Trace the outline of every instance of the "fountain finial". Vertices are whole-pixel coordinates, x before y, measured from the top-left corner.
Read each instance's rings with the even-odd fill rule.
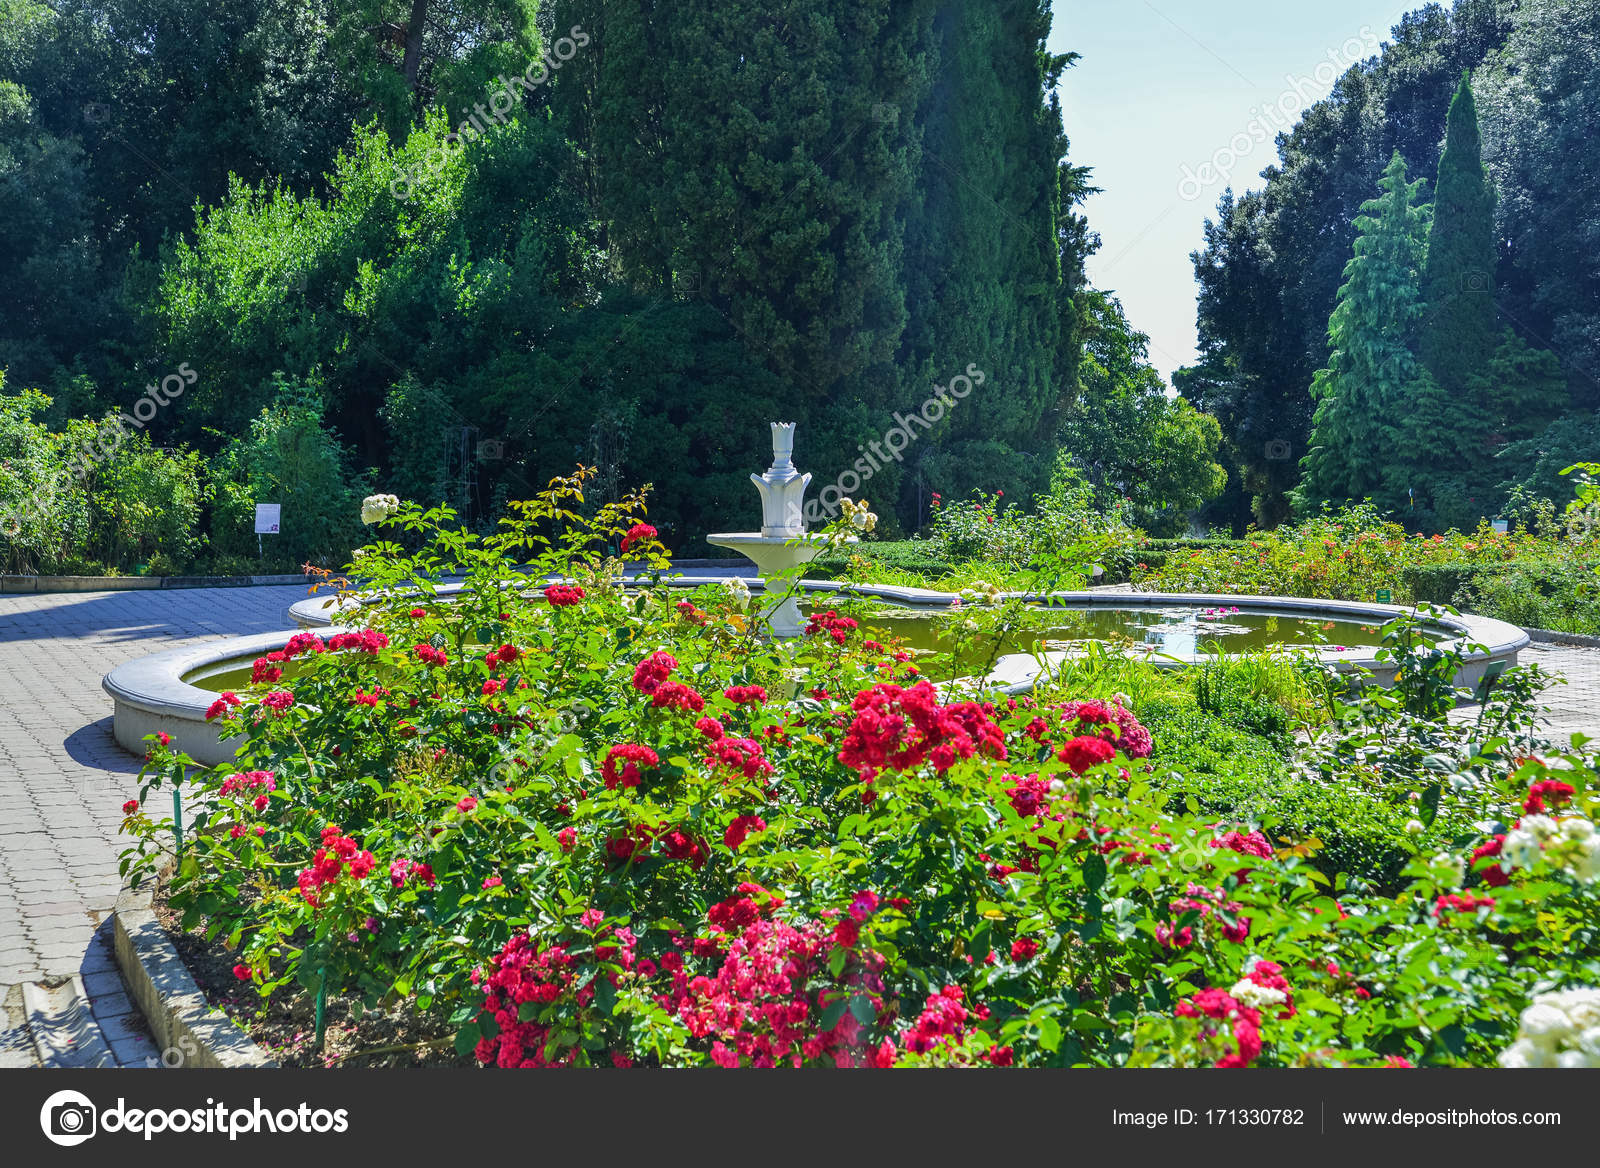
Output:
[[[793,477],[798,473],[792,460],[796,422],[774,422],[770,424],[772,436],[773,462],[767,473],[772,477],[787,478]]]

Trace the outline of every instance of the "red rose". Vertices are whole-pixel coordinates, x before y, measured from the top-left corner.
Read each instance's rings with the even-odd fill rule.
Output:
[[[658,533],[656,528],[647,524],[639,523],[631,527],[621,541],[621,552],[625,554],[638,542],[657,539]]]
[[[1108,742],[1098,737],[1079,736],[1068,741],[1057,753],[1057,758],[1072,769],[1074,773],[1081,774],[1092,767],[1106,763],[1115,757],[1115,748]]]
[[[1029,937],[1022,937],[1013,941],[1010,952],[1011,960],[1016,963],[1030,960],[1039,952],[1039,944]]]

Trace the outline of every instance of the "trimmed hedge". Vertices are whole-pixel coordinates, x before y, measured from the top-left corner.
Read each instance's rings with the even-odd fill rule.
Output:
[[[1594,571],[1593,564],[1556,560],[1527,560],[1484,564],[1457,563],[1409,565],[1401,571],[1401,589],[1415,601],[1439,604],[1458,604],[1467,590],[1483,591],[1512,577],[1521,577],[1532,590],[1547,596],[1558,595],[1570,587],[1576,576]]]
[[[1136,567],[1142,564],[1147,569],[1161,569],[1172,556],[1198,550],[1228,550],[1242,553],[1251,550],[1249,541],[1225,539],[1175,538],[1171,539],[1152,539],[1141,545],[1115,549],[1104,557],[1105,583],[1121,583],[1130,579]]]
[[[850,547],[848,551],[831,552],[821,556],[807,567],[806,575],[811,578],[832,580],[846,578],[850,573],[852,559],[858,557],[878,568],[907,571],[931,577],[944,576],[954,570],[954,565],[936,555],[933,544],[924,540],[864,542]]]

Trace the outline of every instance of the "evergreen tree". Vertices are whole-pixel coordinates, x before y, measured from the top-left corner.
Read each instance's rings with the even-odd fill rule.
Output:
[[[1087,191],[1085,171],[1060,162],[1068,150],[1055,93],[1061,71],[1076,58],[1044,53],[1050,22],[1049,5],[1038,0],[1000,0],[986,5],[945,4],[935,20],[938,78],[917,117],[922,126],[922,165],[917,197],[907,217],[904,268],[908,320],[899,361],[906,374],[905,401],[916,406],[971,362],[985,370],[985,384],[919,442],[902,491],[902,509],[920,522],[933,489],[954,497],[1001,486],[1020,499],[1042,490],[1053,461],[1050,449],[1078,379],[1072,356],[1081,349],[1072,302],[1090,240],[1074,210]]]
[[[1507,443],[1536,434],[1566,403],[1564,378],[1554,354],[1529,347],[1511,328],[1497,328],[1495,268],[1497,257],[1494,229],[1495,191],[1482,162],[1476,106],[1468,75],[1464,73],[1449,110],[1445,150],[1441,158],[1423,288],[1425,303],[1418,350],[1432,383],[1418,394],[1406,426],[1406,462],[1415,465],[1407,483],[1423,501],[1419,523],[1424,526],[1469,528],[1496,509],[1494,483],[1506,473],[1491,466],[1494,455]]]
[[[1420,335],[1419,356],[1445,393],[1465,401],[1469,380],[1486,366],[1498,341],[1494,302],[1494,273],[1496,262],[1493,221],[1495,196],[1482,162],[1476,108],[1468,75],[1464,72],[1448,112],[1445,150],[1440,160],[1422,293],[1426,307]]]
[[[592,44],[555,79],[555,112],[577,143],[606,261],[634,289],[659,299],[703,302],[729,322],[758,361],[784,385],[785,415],[802,423],[807,465],[823,483],[853,465],[860,451],[972,365],[985,372],[982,387],[917,435],[916,447],[874,474],[869,498],[911,523],[921,522],[930,489],[954,495],[977,485],[1023,497],[1043,487],[1053,462],[1052,441],[1075,384],[1075,305],[1091,237],[1075,207],[1088,191],[1085,171],[1069,166],[1055,83],[1072,57],[1045,53],[1050,17],[1046,0],[1002,0],[982,6],[939,0],[687,0],[669,7],[636,0],[556,0],[553,26],[584,25]]]
[[[1328,367],[1317,372],[1311,388],[1317,403],[1309,452],[1301,462],[1307,474],[1295,497],[1302,509],[1324,501],[1359,500],[1370,497],[1387,509],[1397,508],[1392,464],[1401,457],[1402,420],[1412,412],[1411,402],[1421,371],[1410,347],[1421,310],[1417,282],[1428,212],[1415,204],[1423,181],[1407,182],[1405,162],[1396,150],[1379,183],[1384,194],[1365,203],[1355,225],[1358,233],[1328,330],[1331,352]]]

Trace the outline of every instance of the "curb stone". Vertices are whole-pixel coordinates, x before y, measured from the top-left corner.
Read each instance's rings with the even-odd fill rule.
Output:
[[[222,1011],[209,1005],[156,916],[150,891],[126,889],[120,896],[114,913],[114,948],[116,960],[137,1009],[142,1013],[166,1059],[165,1052],[176,1052],[182,1061],[176,1065],[212,1068],[274,1068],[278,1065]]]
[[[25,983],[21,990],[28,1027],[40,1066],[48,1068],[111,1068],[117,1066],[117,1061],[91,1011],[87,993],[79,976],[75,975],[57,984],[48,986],[36,983]]]
[[[304,573],[287,574],[220,576],[169,576],[165,577],[119,576],[114,577],[6,575],[0,576],[0,593],[9,594],[32,593],[66,593],[151,590],[189,588],[242,587],[302,584],[310,578]]]
[[[28,1028],[21,984],[0,986],[0,1070],[37,1068],[39,1064],[35,1046]]]
[[[1525,630],[1533,642],[1572,645],[1583,647],[1600,647],[1600,637],[1582,634],[1528,627]]]

